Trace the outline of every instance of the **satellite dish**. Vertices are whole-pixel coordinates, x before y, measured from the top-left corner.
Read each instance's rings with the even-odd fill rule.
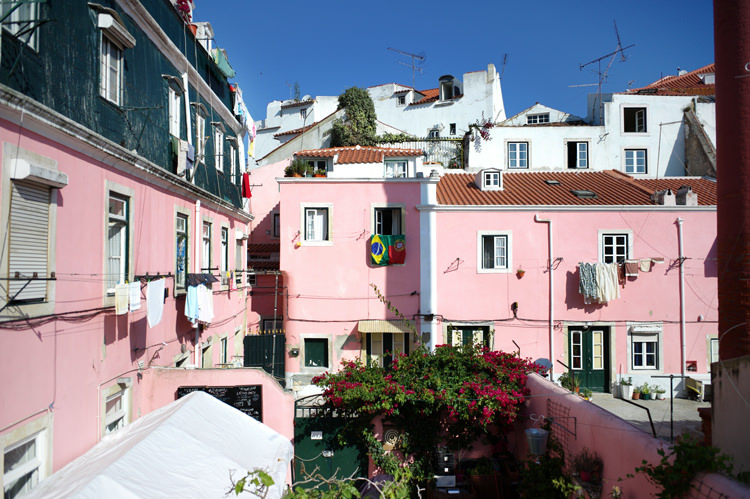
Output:
[[[549,371],[552,366],[552,364],[550,360],[546,358],[540,358],[536,360],[535,359],[535,363],[543,369],[540,372],[541,375],[546,377],[547,376]]]
[[[304,96],[303,96],[301,100],[304,101],[312,100],[312,97],[310,95],[306,95]]]

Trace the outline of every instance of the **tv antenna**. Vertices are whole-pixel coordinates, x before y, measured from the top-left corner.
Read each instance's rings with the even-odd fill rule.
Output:
[[[504,56],[501,70],[500,79],[502,81],[504,73],[505,68],[507,64],[508,58],[509,57],[508,53],[505,53]]]
[[[602,104],[601,99],[602,87],[607,78],[608,72],[612,64],[619,54],[620,58],[620,62],[626,62],[626,57],[624,51],[636,45],[632,44],[623,48],[618,29],[615,21],[613,20],[615,33],[617,41],[617,46],[615,51],[588,62],[580,65],[580,70],[589,65],[597,63],[598,67],[597,72],[598,73],[597,96],[596,100],[599,104],[599,121],[601,124],[602,116]],[[610,58],[609,62],[603,72],[601,66],[603,60],[608,58]]]
[[[415,54],[398,49],[388,47],[388,50],[404,55],[411,58],[412,60],[411,64],[408,64],[401,61],[396,61],[400,64],[412,69],[413,81],[412,88],[416,89],[415,84],[415,75],[418,71],[421,75],[423,71],[422,67],[424,64],[426,57],[424,52],[420,52],[420,54]]]

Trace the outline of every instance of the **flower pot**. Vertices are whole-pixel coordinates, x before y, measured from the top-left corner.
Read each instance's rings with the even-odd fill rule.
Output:
[[[583,470],[579,472],[580,479],[585,482],[590,482],[591,480],[591,473],[588,471],[583,471]]]
[[[665,400],[666,398],[664,393],[657,393],[656,396],[658,400]]]
[[[632,399],[636,400],[640,399],[641,394],[638,392],[633,392],[632,397]]]
[[[641,395],[641,399],[644,400],[650,400],[651,398],[651,394],[649,393],[642,393]]]
[[[633,398],[633,386],[631,385],[620,385],[620,392],[621,398],[627,400]]]

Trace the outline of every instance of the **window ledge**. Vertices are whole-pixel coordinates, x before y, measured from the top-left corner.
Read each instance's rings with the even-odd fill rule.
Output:
[[[123,48],[133,48],[136,43],[135,38],[126,30],[124,26],[111,15],[107,13],[99,13],[98,20],[98,27],[104,31],[109,37]]]

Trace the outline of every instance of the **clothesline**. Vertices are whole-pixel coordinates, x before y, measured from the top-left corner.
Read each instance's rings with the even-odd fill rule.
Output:
[[[639,259],[628,259],[620,263],[593,263],[579,262],[579,292],[584,298],[584,304],[606,303],[620,297],[619,284],[624,284],[627,277],[637,277],[639,272],[650,272],[653,263],[663,263],[664,258],[641,258]]]

